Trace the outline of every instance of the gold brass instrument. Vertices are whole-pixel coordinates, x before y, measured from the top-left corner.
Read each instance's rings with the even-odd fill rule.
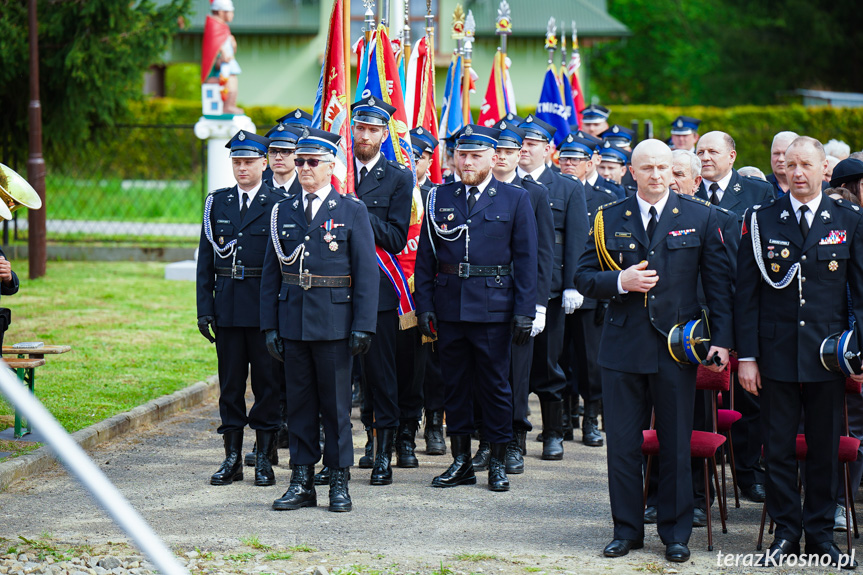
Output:
[[[31,185],[21,176],[13,170],[0,162],[0,217],[7,220],[12,219],[12,213],[21,207],[26,207],[30,209],[38,209],[42,207],[42,202],[40,197]]]

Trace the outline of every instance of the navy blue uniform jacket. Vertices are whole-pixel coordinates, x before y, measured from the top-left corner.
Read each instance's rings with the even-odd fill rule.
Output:
[[[351,276],[351,287],[312,287],[307,290],[300,286],[284,283],[282,272],[297,274],[301,272],[299,256],[292,265],[280,265],[272,241],[268,241],[261,285],[260,325],[262,330],[277,329],[281,338],[304,341],[327,341],[347,339],[352,331],[374,333],[377,321],[378,277],[373,235],[365,206],[355,198],[341,196],[332,188],[309,226],[305,222],[302,194],[291,195],[278,204],[277,218],[273,231],[277,236],[285,256],[290,256],[299,245],[304,244],[303,270],[317,276]],[[324,226],[330,219],[334,225],[330,231],[337,246],[336,251],[323,239],[327,232]]]
[[[197,265],[197,317],[212,316],[216,317],[216,325],[222,327],[259,327],[260,275],[239,280],[216,275],[216,267],[230,269],[234,260],[233,256],[223,258],[216,254],[212,246],[206,238],[202,223]],[[213,202],[210,215],[213,239],[221,248],[236,238],[236,265],[261,269],[269,235],[269,223],[272,206],[284,197],[285,192],[272,190],[262,183],[241,224],[240,217],[238,186],[212,191]]]
[[[654,234],[649,243],[635,195],[602,208],[605,243],[610,255],[622,270],[645,260],[649,262],[648,269],[657,270],[659,281],[647,294],[636,292],[618,294],[617,283],[620,271],[602,269],[596,252],[595,227],[580,261],[578,271],[578,290],[587,297],[611,300],[606,314],[600,346],[599,364],[606,368],[633,373],[658,373],[657,353],[667,353],[665,335],[674,325],[701,317],[702,307],[698,300],[698,280],[700,274],[709,308],[712,345],[729,348],[733,347],[732,318],[732,278],[728,252],[723,242],[717,212],[700,200],[670,192]],[[661,345],[648,345],[659,336]]]
[[[553,216],[549,204],[547,187],[535,181],[523,181],[517,175],[510,183],[523,187],[528,193],[535,217],[537,228],[537,305],[547,306],[550,295],[552,276],[552,268],[554,264],[554,241],[555,237]]]
[[[420,238],[415,271],[415,300],[417,313],[435,312],[439,320],[457,322],[510,322],[514,314],[534,317],[537,298],[537,266],[536,219],[532,211],[528,194],[524,188],[500,182],[493,178],[474,206],[472,212],[468,213],[465,186],[461,181],[439,186],[429,194],[429,200],[435,198],[434,213],[427,204]],[[476,277],[460,278],[457,274],[437,273],[438,263],[457,265],[465,261],[465,233],[455,241],[443,241],[432,229],[429,235],[429,221],[432,217],[438,226],[452,230],[465,223],[470,230],[469,263],[473,265],[492,266],[513,264],[512,274],[498,277]],[[432,240],[437,254],[433,253]]]
[[[370,222],[374,235],[375,244],[391,254],[397,254],[406,248],[412,201],[412,177],[409,171],[396,162],[388,161],[382,154],[378,161],[356,188],[357,197],[366,205]],[[379,270],[379,302],[377,307],[379,311],[398,309],[399,300],[391,281],[383,272]],[[360,174],[355,173],[356,182]]]
[[[744,177],[740,176],[737,171],[732,169],[731,178],[719,204],[720,207],[734,213],[741,219],[745,211],[755,205],[762,205],[768,203],[774,198],[773,186],[763,180]],[[709,193],[703,181],[695,195],[704,200],[709,202]]]
[[[819,349],[824,338],[848,328],[848,302],[846,284],[851,291],[852,310],[858,319],[863,316],[863,210],[844,200],[834,200],[823,194],[805,242],[788,195],[756,210],[762,255],[769,279],[778,283],[795,263],[801,263],[803,305],[797,277],[784,289],[776,289],[763,281],[755,259],[752,241],[751,212],[746,215],[739,253],[734,317],[739,357],[756,357],[761,372],[778,381],[795,382],[825,381],[837,376],[825,370],[820,361]]]

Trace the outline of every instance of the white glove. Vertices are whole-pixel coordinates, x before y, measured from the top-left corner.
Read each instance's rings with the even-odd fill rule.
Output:
[[[563,293],[563,304],[564,310],[567,315],[571,314],[583,305],[584,297],[575,289],[565,289]]]
[[[544,330],[546,322],[546,306],[536,305],[536,315],[533,321],[530,337],[535,337]]]

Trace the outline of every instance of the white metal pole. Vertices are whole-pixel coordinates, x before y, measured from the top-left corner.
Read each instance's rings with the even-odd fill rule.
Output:
[[[81,448],[12,372],[4,361],[0,361],[0,390],[10,402],[44,438],[56,456],[73,476],[86,488],[101,507],[111,516],[114,521],[136,544],[157,568],[160,573],[167,575],[189,575],[188,570],[184,568],[142,517]]]

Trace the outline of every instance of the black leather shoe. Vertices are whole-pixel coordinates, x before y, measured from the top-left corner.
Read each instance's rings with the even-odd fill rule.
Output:
[[[635,550],[643,548],[643,539],[632,540],[626,539],[613,539],[604,549],[603,554],[607,557],[621,557],[627,555],[630,550]]]
[[[352,510],[352,503],[348,488],[348,483],[350,476],[348,468],[332,468],[331,472],[329,496],[329,505],[328,510],[332,512],[348,512]]]
[[[321,471],[314,475],[314,485],[320,485],[318,486],[329,485],[330,480],[331,471],[328,466],[324,465],[321,469]]]
[[[681,563],[690,559],[690,552],[687,545],[684,543],[671,543],[666,546],[665,558],[669,561]]]
[[[562,416],[563,412],[563,400],[551,401],[541,402],[541,406],[543,426],[543,449],[541,457],[544,460],[562,460],[564,455],[563,440]]]
[[[259,486],[271,486],[276,484],[273,468],[272,467],[273,453],[277,453],[275,442],[275,432],[269,431],[257,430],[256,435],[258,448],[256,452],[255,475],[254,485]]]
[[[477,451],[472,460],[472,464],[475,471],[484,471],[488,469],[490,456],[490,443],[484,440],[482,432],[480,432],[480,439]]]
[[[524,473],[524,459],[516,439],[515,439],[507,443],[506,452],[506,463],[505,465],[507,474],[520,474]]]
[[[707,519],[706,510],[696,507],[695,506],[693,516],[693,527],[707,527]]]
[[[765,501],[766,495],[764,485],[759,483],[757,483],[744,487],[740,487],[740,495],[745,498],[753,502],[762,503]]]
[[[364,455],[359,460],[358,467],[364,469],[372,469],[374,466],[374,431],[370,426],[365,429],[367,436],[367,441],[364,448]]]
[[[210,483],[218,486],[231,484],[235,481],[241,481],[243,477],[242,444],[243,438],[243,430],[237,431],[227,432],[223,434],[224,447],[226,456],[217,472],[211,476]]]
[[[510,484],[506,474],[506,465],[507,443],[494,443],[490,445],[490,457],[488,471],[488,483],[490,491],[500,492],[509,491]]]
[[[825,567],[824,555],[830,557],[830,566],[846,569],[854,569],[857,565],[857,561],[852,561],[852,557],[847,554],[841,552],[837,545],[831,541],[815,544],[805,543],[805,555],[817,555],[821,559],[818,564]]]
[[[476,484],[476,478],[470,455],[470,435],[458,435],[450,437],[452,454],[454,458],[453,462],[449,468],[441,475],[435,477],[432,482],[432,486],[442,488],[454,487],[460,485],[472,485]]]
[[[763,567],[768,567],[779,566],[781,558],[793,555],[800,555],[800,546],[799,542],[794,542],[783,539],[775,539],[766,552],[756,562],[756,566]]]
[[[251,452],[245,454],[244,459],[245,466],[251,467],[255,467],[256,458],[257,444],[255,443]]]
[[[374,465],[370,478],[370,485],[388,485],[393,483],[391,462],[396,428],[384,428],[377,430],[377,441]]]
[[[446,445],[443,430],[443,411],[426,412],[426,423],[424,433],[424,438],[426,442],[426,454],[431,455],[444,455],[446,452]]]
[[[313,478],[314,478],[314,465],[295,465],[292,469],[292,473],[289,487],[283,496],[273,502],[272,508],[279,511],[284,510],[295,510],[304,507],[315,507],[317,503]]]
[[[397,446],[396,452],[397,456],[397,467],[404,468],[417,468],[419,465],[418,460],[415,455],[415,439],[418,426],[418,422],[413,420],[400,424],[398,429],[396,442]]]
[[[598,420],[599,406],[599,401],[594,401],[587,404],[584,417],[582,421],[582,441],[585,445],[598,447],[604,445],[604,440],[599,430]]]
[[[655,524],[657,521],[657,506],[647,506],[644,512],[644,524]]]
[[[527,430],[519,430],[515,432],[515,439],[518,444],[519,448],[523,457],[526,455],[526,446]]]

